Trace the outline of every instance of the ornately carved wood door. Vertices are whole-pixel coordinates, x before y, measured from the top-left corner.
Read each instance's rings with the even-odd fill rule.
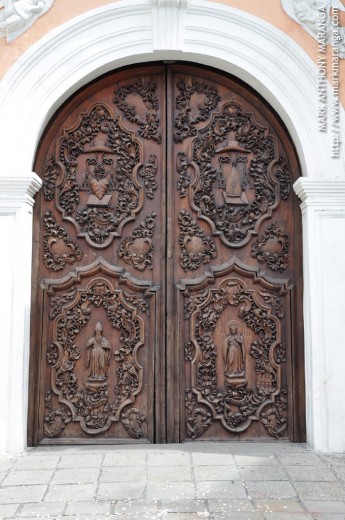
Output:
[[[196,439],[303,439],[303,350],[302,346],[300,221],[298,204],[291,187],[299,172],[296,156],[282,124],[265,103],[247,87],[232,78],[191,65],[175,63],[130,68],[101,78],[74,95],[55,115],[40,144],[35,169],[43,178],[43,188],[35,206],[34,255],[33,301],[29,443],[59,443],[172,442]]]

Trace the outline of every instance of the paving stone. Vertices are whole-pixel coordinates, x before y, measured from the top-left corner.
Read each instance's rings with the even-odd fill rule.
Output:
[[[207,508],[207,502],[203,500],[161,500],[161,509],[165,511],[176,512],[204,512]]]
[[[21,470],[42,469],[52,469],[56,467],[59,461],[59,455],[50,455],[47,454],[43,455],[28,455],[17,459],[13,466],[13,470]]]
[[[278,465],[278,462],[276,456],[272,454],[262,455],[255,453],[248,455],[234,455],[234,459],[239,466],[245,466],[249,465],[256,466],[260,466],[264,465],[265,466]]]
[[[40,503],[28,504],[24,504],[19,512],[16,516],[19,518],[26,517],[48,517],[60,515],[62,514],[65,507],[65,503],[52,503],[38,502]]]
[[[140,452],[141,451],[135,452],[126,452],[121,451],[117,452],[107,452],[104,457],[103,464],[104,467],[109,466],[119,467],[120,466],[127,466],[131,465],[133,466],[142,465],[146,465],[146,459],[147,455],[144,451]]]
[[[94,501],[90,502],[75,502],[68,504],[65,513],[67,515],[81,515],[98,515],[110,513],[112,509],[113,504],[109,502],[103,502]]]
[[[232,454],[224,453],[203,453],[197,452],[192,454],[193,464],[200,466],[201,465],[211,466],[209,465],[217,466],[215,465],[225,466],[234,465],[235,463],[234,458]]]
[[[240,480],[240,476],[238,471],[235,466],[195,466],[194,471],[195,479],[200,481],[227,480]]]
[[[13,516],[19,507],[19,504],[11,504],[5,505],[0,503],[0,518],[5,518],[3,519]]]
[[[266,513],[264,517],[265,519],[266,520],[313,520],[313,518],[310,514],[306,513],[284,513],[281,512],[277,513]]]
[[[1,484],[7,474],[7,472],[3,471],[5,472],[0,472],[0,484]]]
[[[255,510],[259,511],[268,512],[283,512],[300,513],[304,513],[305,511],[301,504],[298,500],[292,499],[288,500],[284,499],[269,499],[254,499],[254,506]]]
[[[92,468],[98,467],[101,465],[103,457],[103,453],[81,453],[79,454],[75,454],[65,455],[61,456],[61,459],[58,466],[59,469],[64,468],[79,468],[94,467]]]
[[[296,496],[296,492],[295,491],[289,482],[283,481],[264,481],[260,482],[247,482],[248,494],[251,497],[255,499],[258,498],[292,498]]]
[[[310,512],[315,513],[345,513],[345,502],[341,501],[330,501],[324,500],[326,501],[312,500],[304,500],[302,503],[306,509]]]
[[[14,465],[15,461],[15,459],[6,457],[0,457],[0,472],[6,472]]]
[[[51,484],[61,484],[74,483],[78,484],[81,483],[85,483],[96,482],[99,478],[100,468],[87,467],[85,468],[73,468],[57,469],[54,474],[52,480]]]
[[[5,487],[0,489],[0,504],[23,503],[36,502],[40,502],[47,488],[47,485],[28,485],[24,486],[13,486]]]
[[[10,471],[6,478],[5,478],[1,484],[1,486],[7,486],[24,485],[30,483],[30,485],[41,484],[48,484],[53,474],[54,470],[55,469],[43,470],[31,469],[33,470],[28,470]]]
[[[232,520],[264,520],[264,516],[262,513],[258,512],[237,512],[231,513],[231,517],[228,516],[228,513],[224,512],[225,513],[214,513],[213,516],[213,520],[229,520],[230,517],[231,519]]]
[[[165,512],[161,515],[162,520],[201,520],[202,518],[206,519],[210,517],[210,516],[209,512],[205,511],[204,511],[202,515],[195,513],[182,512],[178,513],[170,512]]]
[[[290,477],[292,481],[320,481],[318,482],[327,481],[336,481],[336,477],[328,467],[322,466],[285,466],[285,469]]]
[[[341,514],[337,513],[334,514],[330,513],[319,513],[313,515],[313,520],[345,520],[345,514]]]
[[[148,466],[148,480],[153,481],[191,481],[192,477],[191,467],[182,465],[180,466],[167,466],[169,467],[161,466]]]
[[[113,483],[100,483],[99,488],[97,495],[97,500],[107,500],[114,501],[112,500],[138,499],[143,498],[145,487],[145,483],[141,482],[129,482],[125,483],[121,482],[117,482]]]
[[[302,500],[344,500],[345,498],[345,486],[337,482],[295,482],[294,486]]]
[[[290,480],[287,474],[282,467],[274,465],[272,466],[240,466],[239,471],[240,477],[245,480],[251,481],[276,480]]]
[[[189,454],[184,452],[178,451],[173,451],[175,452],[170,451],[148,452],[148,462],[149,466],[154,466],[189,465],[190,461]]]
[[[144,513],[148,513],[152,514],[158,512],[158,501],[143,499],[137,500],[128,500],[118,501],[115,505],[115,514],[122,515],[126,514],[129,515],[136,515]]]
[[[44,502],[58,502],[81,501],[87,501],[91,500],[95,497],[96,489],[96,484],[53,484],[50,485],[47,493],[44,498]]]
[[[211,512],[254,512],[255,510],[252,503],[249,499],[228,499],[212,499],[208,500],[208,507]]]
[[[319,456],[322,461],[323,462],[332,466],[345,466],[345,454],[331,454],[325,455],[323,454],[319,454]]]
[[[205,482],[201,481],[196,483],[197,489],[197,498],[201,499],[208,498],[214,499],[221,498],[247,498],[246,492],[243,483],[240,481],[231,482],[225,481],[215,481]]]
[[[321,459],[314,453],[282,453],[277,455],[277,457],[281,463],[281,464],[289,466],[293,465],[304,466],[317,466],[322,464]]]
[[[333,470],[339,479],[345,480],[345,466],[335,466],[334,465]]]
[[[173,500],[184,499],[195,499],[195,488],[193,483],[189,482],[182,482],[170,481],[160,482],[148,481],[147,486],[147,499],[169,499]]]
[[[114,467],[102,467],[100,478],[100,482],[124,482],[141,481],[145,481],[147,477],[147,470],[145,466],[130,466],[128,467],[122,467],[118,468]]]

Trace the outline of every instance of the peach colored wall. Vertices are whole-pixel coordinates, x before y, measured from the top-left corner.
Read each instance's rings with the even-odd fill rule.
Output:
[[[89,10],[103,5],[113,3],[115,0],[83,0],[83,2],[79,2],[68,0],[55,0],[53,6],[47,13],[37,20],[35,24],[26,32],[15,40],[11,44],[7,44],[4,38],[0,38],[0,79],[10,67],[26,49],[51,30],[69,19]],[[318,54],[317,43],[307,32],[290,18],[284,11],[279,0],[210,0],[216,2],[226,4],[260,17],[278,28],[287,34],[308,53],[311,58],[316,62]],[[339,73],[340,84],[345,85],[345,60],[340,60]],[[345,107],[345,87],[340,90],[340,99]],[[331,49],[328,45],[328,52],[326,58],[328,63],[331,63]],[[341,13],[340,18],[341,25],[345,25],[345,13]]]

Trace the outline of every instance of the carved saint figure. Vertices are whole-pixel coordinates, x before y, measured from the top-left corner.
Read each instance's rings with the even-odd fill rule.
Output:
[[[243,374],[243,339],[242,335],[238,333],[238,330],[236,326],[230,326],[228,334],[224,342],[223,351],[224,360],[225,364],[225,375],[229,377]]]
[[[107,378],[111,355],[111,346],[108,340],[102,335],[103,329],[101,322],[97,322],[95,329],[95,336],[89,339],[87,346],[87,363],[89,380],[94,381],[103,381]]]

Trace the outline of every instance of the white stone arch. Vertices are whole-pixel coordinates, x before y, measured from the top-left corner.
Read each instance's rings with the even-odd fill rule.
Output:
[[[122,0],[88,12],[69,21],[53,30],[26,51],[6,74],[0,86],[0,140],[2,151],[0,178],[2,198],[0,209],[2,214],[19,214],[8,201],[23,204],[26,209],[26,223],[31,217],[32,194],[38,189],[39,181],[32,170],[37,145],[45,126],[56,109],[78,88],[105,72],[126,65],[148,61],[178,59],[209,65],[233,74],[248,83],[268,101],[284,121],[297,149],[305,182],[296,182],[302,199],[308,198],[307,186],[317,187],[317,179],[323,180],[322,197],[331,180],[343,210],[344,176],[344,150],[339,160],[330,159],[330,135],[318,132],[317,115],[317,67],[301,48],[285,34],[263,20],[231,7],[205,0]],[[6,409],[8,427],[0,439],[0,451],[18,452],[25,448],[27,385],[28,367],[31,251],[23,252],[21,240],[14,242],[12,253],[15,259],[18,255],[27,268],[12,273],[12,287],[10,293],[12,314],[9,322],[8,387],[11,400],[3,398],[0,409]],[[315,426],[315,386],[313,362],[314,336],[317,337],[317,323],[322,307],[322,303],[315,316],[306,312],[307,400],[308,437],[310,443],[326,450],[325,439],[327,435],[324,416],[319,419],[320,426]],[[312,292],[313,276],[319,276],[311,267],[309,231],[304,231],[305,258],[304,271],[307,303],[320,302],[324,294]],[[344,114],[341,110],[341,138],[345,143]],[[20,220],[14,218],[13,231]],[[315,438],[320,429],[320,441]],[[320,343],[321,352],[326,347]]]

